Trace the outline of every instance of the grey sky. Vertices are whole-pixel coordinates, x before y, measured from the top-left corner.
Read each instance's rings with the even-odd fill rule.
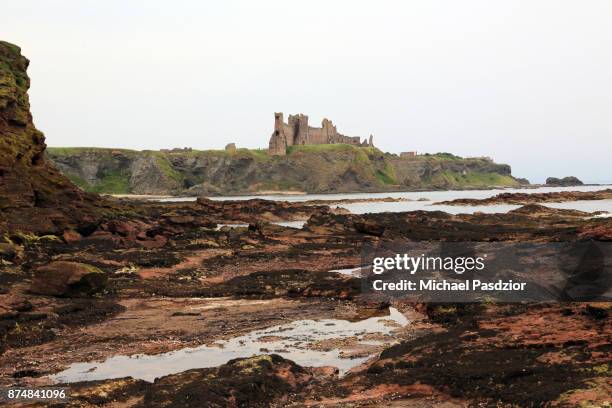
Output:
[[[273,127],[273,111],[308,114],[312,124],[318,125],[323,117],[331,118],[344,134],[366,136],[373,132],[377,146],[386,151],[450,152],[466,156],[486,155],[512,165],[514,174],[538,182],[549,176],[575,175],[591,182],[612,181],[612,2],[608,0],[569,1],[557,0],[493,1],[488,0],[352,1],[332,0],[286,1],[216,1],[22,0],[2,3],[0,15],[0,38],[20,45],[30,59],[31,99],[35,123],[46,135],[50,146],[95,146],[152,149],[167,147],[221,148],[230,141],[244,147],[265,147]]]

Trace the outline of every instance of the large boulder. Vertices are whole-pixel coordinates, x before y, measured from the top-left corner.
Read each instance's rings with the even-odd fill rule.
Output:
[[[55,261],[38,268],[34,271],[34,276],[31,284],[30,291],[37,294],[56,296],[88,296],[100,292],[106,287],[107,277],[105,273],[96,267],[83,263],[64,261]]]

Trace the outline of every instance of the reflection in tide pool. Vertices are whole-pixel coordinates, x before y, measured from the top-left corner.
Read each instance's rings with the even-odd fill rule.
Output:
[[[306,222],[307,221],[288,221],[284,222],[274,222],[271,224],[275,224],[281,226],[293,228],[300,229],[303,227]]]
[[[306,367],[336,366],[342,374],[368,360],[372,355],[360,356],[356,358],[345,358],[340,348],[316,347],[317,342],[328,340],[338,340],[354,338],[359,346],[390,344],[394,341],[392,337],[388,337],[386,342],[369,339],[373,334],[390,335],[395,330],[409,324],[408,319],[395,308],[389,308],[389,316],[375,317],[355,322],[333,319],[309,320],[301,320],[256,331],[225,341],[218,341],[209,346],[182,349],[177,351],[156,355],[115,356],[101,362],[74,363],[66,370],[50,377],[55,383],[65,383],[120,378],[129,376],[151,382],[155,378],[196,368],[216,367],[236,358],[250,357],[254,355],[275,353]]]
[[[303,227],[306,222],[305,220],[303,221],[291,221],[275,222],[270,223],[275,224],[281,226],[299,229]],[[220,230],[224,228],[230,228],[232,229],[237,228],[248,228],[250,224],[243,223],[227,224],[217,224],[216,230]]]
[[[342,269],[330,270],[329,272],[333,273],[337,273],[343,275],[359,278],[367,275],[369,270],[371,269],[371,265],[367,265],[363,266],[359,266],[361,267]]]
[[[249,224],[217,224],[217,228],[216,226],[215,230],[221,230],[225,228],[230,228],[232,229],[237,228],[248,228],[249,226]]]

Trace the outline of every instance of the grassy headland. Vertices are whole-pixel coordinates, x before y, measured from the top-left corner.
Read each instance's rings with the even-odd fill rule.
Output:
[[[159,151],[98,148],[47,148],[47,156],[76,184],[87,191],[117,194],[245,194],[261,191],[302,191],[312,193],[391,191],[395,190],[470,188],[518,185],[517,181],[512,177],[509,166],[498,164],[487,158],[463,158],[446,153],[401,157],[381,151],[373,147],[358,147],[342,144],[324,145],[290,146],[285,157],[267,155],[266,149],[206,150],[180,149]]]

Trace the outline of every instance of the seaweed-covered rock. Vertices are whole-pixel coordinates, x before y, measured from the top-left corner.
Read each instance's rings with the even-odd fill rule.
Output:
[[[296,393],[313,379],[313,373],[293,362],[273,354],[233,360],[217,368],[199,369],[191,370],[157,379],[145,395],[144,402],[145,407],[250,407],[269,407],[276,399],[284,399],[292,393]],[[279,400],[279,407],[283,405]]]

